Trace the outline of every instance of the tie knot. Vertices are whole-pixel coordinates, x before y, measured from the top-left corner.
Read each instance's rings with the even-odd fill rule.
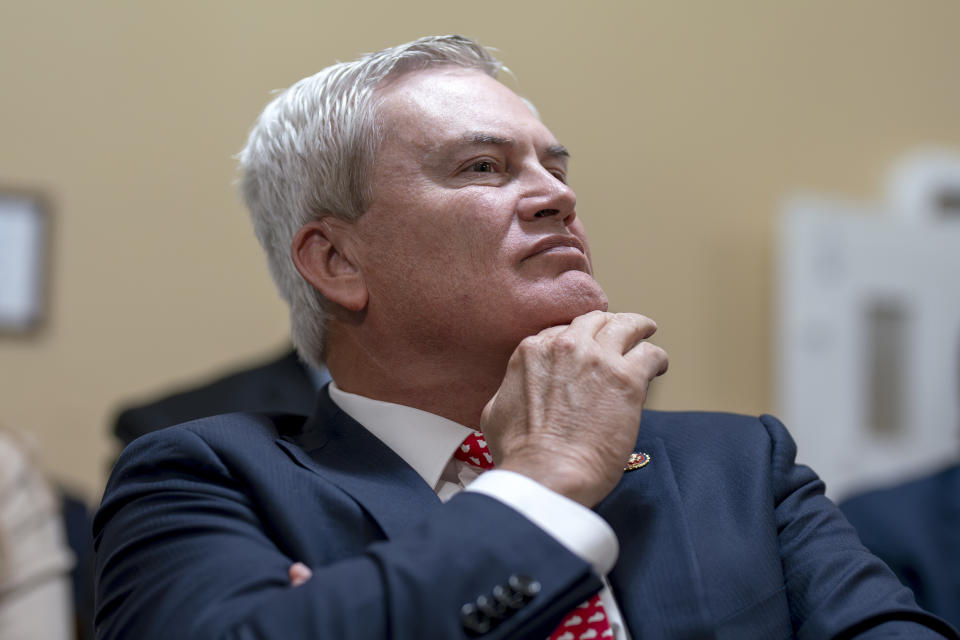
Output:
[[[491,469],[494,467],[492,454],[490,452],[482,433],[475,431],[466,437],[463,442],[454,453],[455,458],[473,466],[485,469]]]

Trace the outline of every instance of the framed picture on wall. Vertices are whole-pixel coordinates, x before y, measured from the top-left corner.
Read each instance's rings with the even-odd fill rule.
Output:
[[[0,189],[0,333],[25,333],[37,328],[44,316],[46,298],[48,215],[39,194],[30,192]]]

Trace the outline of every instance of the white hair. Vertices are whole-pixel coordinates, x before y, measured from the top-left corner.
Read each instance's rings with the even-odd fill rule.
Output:
[[[266,252],[270,271],[281,295],[290,307],[292,341],[303,359],[317,366],[322,363],[325,346],[325,298],[297,272],[291,257],[291,242],[301,226],[329,215],[346,220],[356,220],[367,210],[372,198],[371,178],[373,161],[383,138],[374,93],[385,81],[405,73],[441,66],[452,65],[480,71],[494,77],[504,66],[476,42],[459,35],[426,37],[361,57],[355,61],[336,63],[282,91],[264,110],[253,127],[244,149],[238,154],[242,197],[251,214],[257,237]]]

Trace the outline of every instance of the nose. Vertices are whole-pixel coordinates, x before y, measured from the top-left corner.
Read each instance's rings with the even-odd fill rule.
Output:
[[[521,182],[523,190],[517,209],[520,220],[529,221],[546,218],[554,218],[560,220],[566,227],[576,219],[576,195],[570,187],[538,163]]]

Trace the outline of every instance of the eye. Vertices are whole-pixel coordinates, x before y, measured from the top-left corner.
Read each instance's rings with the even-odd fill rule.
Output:
[[[566,177],[565,172],[558,170],[551,170],[551,174],[559,181],[564,184],[566,184]]]
[[[485,173],[491,173],[497,170],[495,163],[489,160],[478,160],[469,165],[467,170],[472,172]]]

